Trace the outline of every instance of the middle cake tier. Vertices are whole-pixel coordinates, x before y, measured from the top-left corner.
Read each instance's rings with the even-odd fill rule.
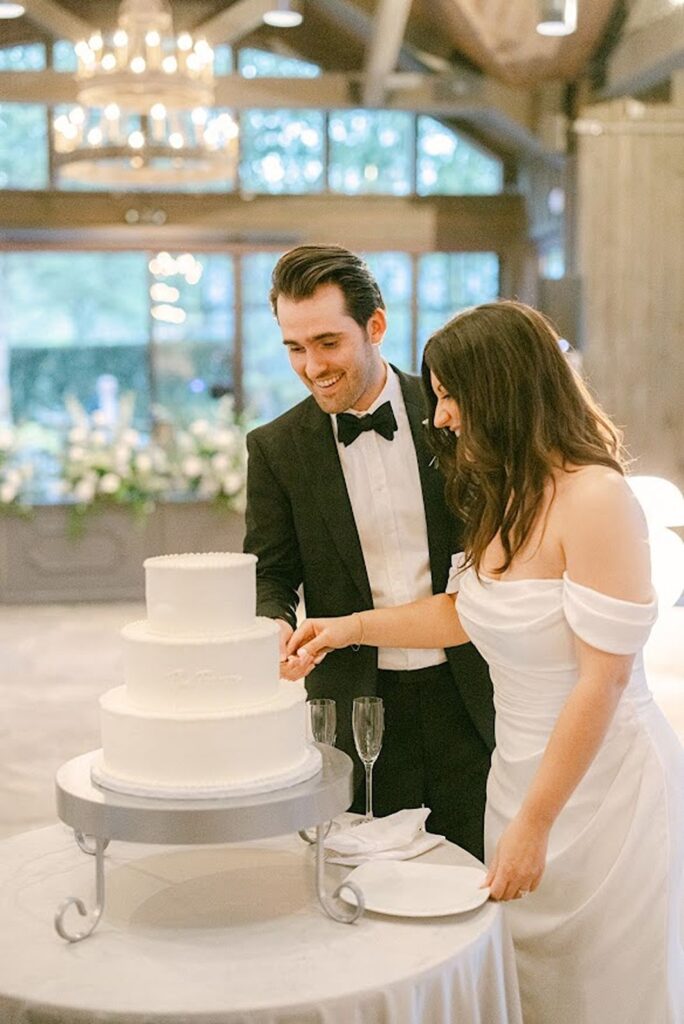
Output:
[[[143,710],[169,712],[214,712],[253,707],[273,699],[278,692],[279,674],[279,626],[273,619],[259,618],[252,627],[239,632],[217,637],[169,637],[152,632],[146,619],[123,627],[124,655],[124,678],[129,706]]]

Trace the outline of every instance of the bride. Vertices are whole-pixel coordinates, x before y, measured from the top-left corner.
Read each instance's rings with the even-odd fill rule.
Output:
[[[487,880],[493,898],[504,902],[515,942],[525,1024],[673,1024],[684,1021],[683,891],[684,833],[684,759],[679,742],[654,703],[644,676],[641,651],[656,617],[646,524],[624,476],[619,435],[562,355],[554,329],[540,313],[519,303],[504,301],[461,312],[430,338],[424,353],[423,376],[432,412],[431,433],[451,505],[464,519],[463,552],[455,557],[448,593],[396,608],[367,611],[336,619],[305,620],[288,646],[306,674],[330,650],[350,645],[448,647],[472,640],[489,663],[495,693],[496,743],[488,784],[485,829]]]

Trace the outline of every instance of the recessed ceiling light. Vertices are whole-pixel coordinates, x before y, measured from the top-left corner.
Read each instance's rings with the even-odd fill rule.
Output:
[[[573,34],[577,27],[577,0],[539,0],[538,22],[535,29],[540,35],[561,37]]]
[[[0,2],[0,18],[6,19],[13,18],[17,18],[21,16],[25,13],[25,9],[21,4],[17,3]]]
[[[272,27],[286,28],[295,27],[301,24],[303,20],[303,16],[294,3],[289,0],[276,0],[270,10],[266,11],[263,15],[263,22]]]

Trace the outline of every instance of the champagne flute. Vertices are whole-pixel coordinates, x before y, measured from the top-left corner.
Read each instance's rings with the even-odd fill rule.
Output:
[[[336,741],[336,704],[333,699],[315,698],[308,701],[311,730],[314,741],[320,743],[334,746]]]
[[[312,698],[307,701],[312,738],[315,742],[334,746],[336,741],[336,703],[333,699],[319,698]],[[316,842],[306,830],[300,830],[298,835],[306,842],[312,845]],[[325,838],[329,834],[334,824],[332,820],[327,823],[324,833]]]
[[[365,816],[360,823],[373,820],[372,799],[372,776],[374,763],[381,752],[384,728],[384,706],[382,698],[376,696],[355,698],[353,702],[352,721],[353,733],[356,749],[365,769],[366,793],[366,811]]]

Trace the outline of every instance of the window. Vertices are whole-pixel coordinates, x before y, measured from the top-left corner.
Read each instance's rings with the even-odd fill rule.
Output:
[[[496,299],[499,292],[499,261],[495,253],[433,253],[419,257],[418,284],[418,304],[419,308],[418,327],[419,357],[429,336],[460,310],[469,306]]]
[[[145,256],[138,253],[21,252],[0,254],[9,356],[9,379],[13,421],[31,420],[46,428],[63,428],[68,420],[64,402],[71,393],[89,410],[101,405],[103,378],[115,377],[119,392],[130,391],[136,394],[135,424],[148,427],[150,414],[150,388],[147,347],[148,333],[148,312]]]
[[[318,110],[251,110],[242,113],[240,140],[242,156],[240,167],[240,179],[243,188],[249,191],[276,194],[318,192],[322,190],[324,182],[324,115]]]
[[[325,112],[317,109],[243,110],[240,120],[238,183],[231,176],[219,181],[164,186],[164,191],[227,192],[238,186],[247,192],[271,194],[307,194],[327,190],[342,194],[428,195],[495,194],[503,189],[502,161],[436,119],[400,111],[356,109]],[[47,110],[45,105],[0,104],[0,188],[47,188],[49,136],[46,127]],[[243,77],[317,77],[322,69],[314,63],[253,48],[233,49],[223,45],[215,48],[215,69],[218,76],[232,73],[235,63]],[[39,44],[0,48],[0,70],[34,70],[45,66],[45,46]],[[65,74],[75,72],[76,60],[73,43],[61,39],[53,44],[52,67]],[[109,182],[75,182],[58,175],[58,188],[70,189],[117,188]],[[211,110],[207,125],[230,111]],[[125,186],[125,191],[138,191],[145,187]],[[53,113],[69,116],[68,107]],[[129,132],[140,125],[130,123]]]
[[[223,254],[159,253],[148,262],[151,329],[151,365],[154,400],[154,418],[186,425],[194,418],[206,416],[216,398],[234,391],[233,359],[235,328],[234,263],[232,258]]]
[[[307,396],[308,391],[293,371],[268,299],[271,283],[271,273],[281,252],[266,252],[242,256],[242,322],[244,401],[249,420],[267,422]]]
[[[560,280],[564,277],[565,271],[565,258],[564,247],[561,241],[555,240],[548,242],[540,247],[539,264],[539,274],[541,278],[546,279]]]
[[[57,71],[75,73],[78,67],[78,60],[73,42],[66,40],[58,40],[53,44],[52,59],[52,63],[53,69]]]
[[[0,188],[27,189],[43,189],[48,187],[47,113],[44,105],[36,104],[0,103]]]
[[[413,368],[411,303],[413,290],[412,269],[412,261],[409,253],[366,253],[364,257],[378,283],[386,306],[388,329],[382,345],[382,353],[384,358],[399,368],[409,372]]]
[[[239,71],[245,78],[264,77],[317,77],[321,72],[321,68],[316,64],[292,57],[286,57],[272,52],[251,48],[244,48],[239,51],[238,62]]]
[[[135,395],[134,425],[146,434],[158,421],[186,425],[191,419],[209,416],[217,397],[233,391],[242,396],[247,422],[267,422],[309,394],[291,367],[268,299],[272,270],[281,252],[273,250],[248,253],[38,252],[0,252],[0,286],[6,299],[5,320],[9,357],[0,391],[11,395],[11,415],[15,423],[35,423],[35,431],[54,437],[68,425],[67,396],[72,395],[88,410],[110,407],[128,392]],[[463,306],[496,298],[498,290],[498,257],[492,253],[432,253],[418,256],[403,252],[373,252],[365,257],[381,288],[387,306],[388,328],[382,351],[385,358],[402,369],[416,372],[426,337]]]
[[[410,113],[386,111],[354,110],[332,112],[329,117],[329,143],[330,147],[329,186],[332,191],[348,194],[380,194],[407,195],[413,190],[412,173],[412,161],[414,117]]]
[[[494,194],[501,192],[503,181],[503,168],[500,160],[486,153],[464,137],[436,119],[420,115],[417,119],[417,190],[419,195]]]
[[[19,45],[0,48],[0,71],[7,72],[36,71],[44,70],[46,66],[46,56],[44,44],[34,43],[35,44]]]

